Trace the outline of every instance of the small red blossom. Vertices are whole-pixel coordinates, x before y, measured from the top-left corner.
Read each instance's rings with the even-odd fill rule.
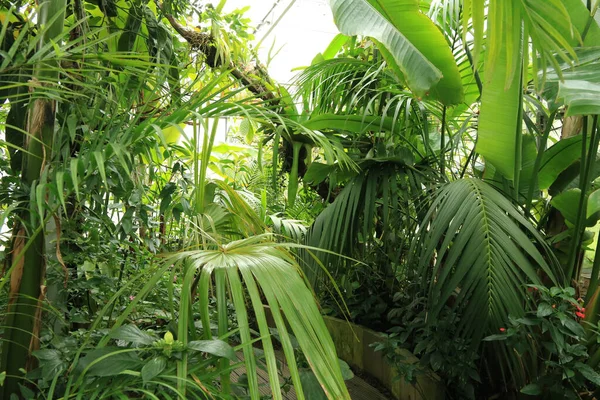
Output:
[[[580,318],[585,318],[585,314],[583,312],[577,311],[575,314]]]
[[[554,310],[556,308],[556,304],[553,304],[552,307]]]
[[[502,327],[498,329],[502,332],[505,332],[506,330],[506,328]]]
[[[132,295],[130,297],[129,295],[129,300],[132,301],[136,298]]]

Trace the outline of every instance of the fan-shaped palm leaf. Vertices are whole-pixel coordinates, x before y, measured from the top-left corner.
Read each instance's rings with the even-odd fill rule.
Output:
[[[191,314],[193,288],[196,283],[204,339],[212,339],[209,311],[209,295],[216,294],[219,317],[219,336],[224,337],[229,335],[227,308],[228,298],[233,302],[248,376],[249,392],[252,400],[260,397],[256,372],[257,364],[252,345],[257,339],[252,337],[252,332],[249,322],[249,304],[256,319],[265,357],[273,399],[282,399],[273,346],[262,299],[270,306],[298,398],[304,397],[288,327],[291,329],[307,360],[329,399],[349,399],[331,338],[317,307],[313,294],[304,281],[294,257],[287,249],[301,247],[295,244],[277,243],[269,233],[223,244],[212,242],[209,249],[179,252],[165,257],[164,261],[149,274],[144,274],[144,282],[136,297],[121,314],[113,327],[113,331],[123,324],[137,305],[154,287],[159,280],[173,268],[181,271],[183,278],[180,300],[177,339],[185,344],[195,339],[196,331]],[[189,374],[187,360],[185,354],[178,368],[178,392],[185,393],[185,384]],[[223,360],[221,380],[222,388],[228,386],[230,368],[227,361]],[[107,335],[99,347],[105,346],[111,337]],[[99,318],[107,311],[105,306]]]
[[[482,181],[475,179],[463,179],[444,186],[436,193],[434,201],[420,228],[420,232],[414,240],[411,251],[412,264],[417,264],[429,295],[430,320],[434,321],[440,311],[451,297],[455,297],[455,307],[464,311],[458,331],[463,336],[479,339],[505,325],[509,315],[517,317],[523,314],[527,300],[524,284],[529,283],[540,284],[540,271],[556,284],[560,284],[561,277],[550,252],[543,255],[533,241],[546,250],[544,240],[536,230],[506,198]]]
[[[300,380],[286,323],[287,321],[313,371],[330,399],[350,399],[341,374],[333,343],[317,307],[313,294],[300,275],[300,269],[292,254],[285,249],[286,245],[273,242],[270,235],[266,234],[221,245],[213,250],[200,250],[181,252],[168,257],[165,261],[166,265],[173,263],[182,267],[185,272],[182,293],[182,308],[188,301],[195,275],[200,274],[198,293],[200,300],[200,310],[205,337],[209,340],[211,335],[208,302],[214,274],[217,303],[226,301],[226,292],[232,297],[236,313],[248,375],[251,398],[259,398],[255,358],[252,346],[252,337],[248,319],[248,312],[244,293],[247,291],[258,325],[267,365],[272,393],[275,399],[281,398],[275,357],[261,297],[261,293],[271,308],[298,397],[303,398]],[[188,338],[187,324],[179,332],[178,340],[187,343]],[[188,309],[181,309],[180,316],[188,315]],[[216,304],[219,309],[226,310],[225,304]]]

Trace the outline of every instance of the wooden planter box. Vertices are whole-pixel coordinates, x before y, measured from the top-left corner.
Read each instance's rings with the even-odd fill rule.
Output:
[[[382,353],[375,351],[371,344],[382,341],[383,334],[361,326],[340,319],[327,316],[323,316],[325,322],[335,345],[338,357],[348,363],[354,370],[358,370],[376,379],[399,400],[436,400],[445,399],[443,386],[436,374],[419,375],[415,387],[402,378],[394,380],[397,375],[396,371],[385,360]],[[408,361],[418,362],[418,358],[406,350],[400,350]],[[269,307],[265,306],[269,326],[275,327]]]

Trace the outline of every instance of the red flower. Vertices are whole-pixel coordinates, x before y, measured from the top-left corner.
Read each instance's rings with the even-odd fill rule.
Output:
[[[581,318],[585,318],[585,314],[583,312],[577,311],[575,314],[579,317]]]
[[[554,310],[556,308],[556,304],[553,304],[552,307]]]
[[[505,332],[506,330],[506,328],[502,327],[498,329],[502,332]]]

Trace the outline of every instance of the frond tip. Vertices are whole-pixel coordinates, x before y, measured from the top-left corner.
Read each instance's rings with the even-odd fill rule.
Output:
[[[468,178],[447,184],[438,191],[413,243],[411,251],[412,264],[418,265],[423,281],[424,288],[429,294],[429,318],[433,322],[451,297],[455,298],[454,306],[463,312],[458,331],[461,336],[478,339],[504,325],[510,315],[516,317],[523,315],[528,298],[525,285],[529,283],[540,284],[542,275],[546,276],[556,284],[560,276],[557,264],[540,234],[506,198],[482,181]]]

